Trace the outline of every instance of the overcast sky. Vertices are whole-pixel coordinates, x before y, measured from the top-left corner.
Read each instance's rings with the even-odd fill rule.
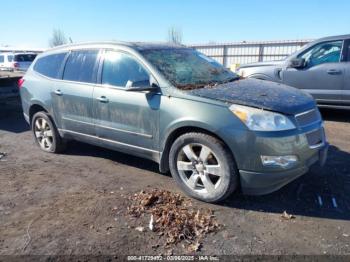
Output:
[[[215,42],[219,43],[248,40],[308,39],[341,34],[350,34],[350,0],[283,0],[216,0],[212,1],[208,0],[97,0],[24,0],[20,1],[1,1],[0,45],[26,46],[42,48],[48,47],[48,41],[54,28],[60,29],[75,42],[107,40],[140,41],[166,41],[168,28],[174,26],[182,30],[184,43],[189,44]]]

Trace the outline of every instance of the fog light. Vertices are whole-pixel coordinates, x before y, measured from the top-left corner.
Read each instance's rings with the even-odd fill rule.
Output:
[[[261,156],[262,164],[265,166],[272,166],[286,168],[290,167],[296,164],[298,160],[298,157],[294,155],[287,155],[285,156]]]

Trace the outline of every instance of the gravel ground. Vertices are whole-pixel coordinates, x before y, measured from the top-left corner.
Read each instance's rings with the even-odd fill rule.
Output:
[[[138,226],[147,226],[148,219],[134,220],[127,215],[128,195],[152,188],[166,189],[176,192],[180,192],[169,175],[160,174],[156,163],[120,153],[72,141],[64,154],[55,155],[42,152],[37,148],[17,103],[5,105],[0,105],[0,152],[6,152],[0,163],[0,255],[49,255],[64,254],[85,255],[89,254],[100,255],[134,255],[189,254],[180,244],[170,249],[163,248],[163,239],[156,234],[146,230],[142,233],[134,229]],[[273,194],[257,197],[245,196],[238,192],[220,205],[206,204],[193,200],[193,205],[199,208],[209,208],[214,210],[217,220],[224,225],[220,232],[209,234],[202,242],[202,249],[195,254],[217,255],[272,254],[282,255],[289,254],[317,255],[328,254],[350,254],[350,116],[349,111],[321,110],[325,120],[326,132],[331,145],[327,165],[322,168],[315,166],[307,174]],[[295,219],[287,220],[281,218],[283,211],[294,215]]]

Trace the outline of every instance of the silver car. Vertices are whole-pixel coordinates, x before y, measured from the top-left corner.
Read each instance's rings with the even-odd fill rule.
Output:
[[[263,62],[251,64],[243,65],[238,69],[239,75],[249,78],[254,78],[272,81],[289,85],[303,90],[311,94],[316,100],[319,106],[325,107],[342,108],[350,108],[350,35],[335,36],[323,38],[310,43],[305,46],[300,50],[288,57],[282,61]]]

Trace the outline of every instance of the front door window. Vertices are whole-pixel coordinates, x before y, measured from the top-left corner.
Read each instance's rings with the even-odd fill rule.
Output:
[[[318,44],[307,51],[300,56],[299,57],[305,59],[306,65],[309,68],[318,65],[326,63],[336,63],[340,61],[343,41],[335,41],[331,42],[326,42]]]
[[[112,51],[106,51],[104,61],[102,72],[102,84],[105,84],[124,88],[127,87],[145,87],[150,86],[150,75],[139,62],[129,55],[124,53]]]

